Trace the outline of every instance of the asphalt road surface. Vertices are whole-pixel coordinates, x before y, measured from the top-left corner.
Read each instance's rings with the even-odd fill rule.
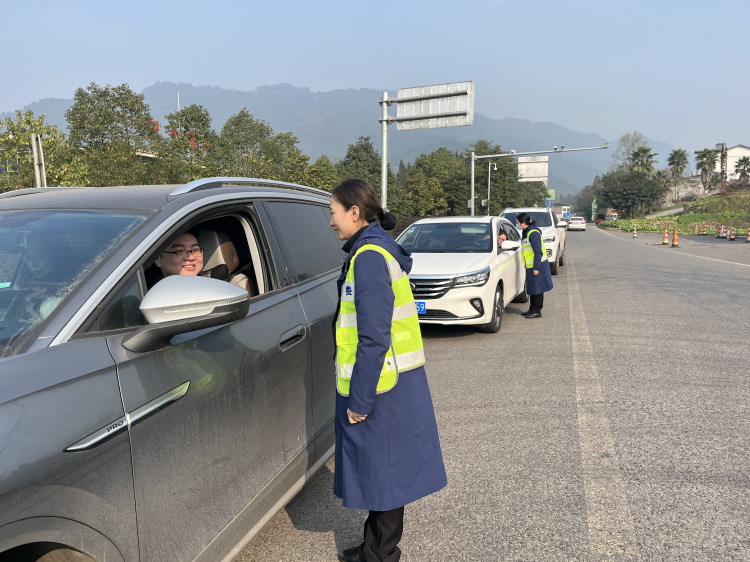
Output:
[[[526,305],[512,304],[506,310],[501,331],[491,336],[466,328],[424,327],[427,367],[449,481],[447,489],[406,507],[402,561],[750,560],[750,243],[721,241],[710,237],[681,237],[679,248],[654,245],[661,237],[606,233],[590,227],[587,232],[569,232],[566,264],[553,279],[555,289],[546,295],[542,320],[527,320],[520,316]],[[336,561],[336,552],[360,542],[366,512],[345,509],[332,492],[333,464],[331,460],[240,554],[237,561]]]

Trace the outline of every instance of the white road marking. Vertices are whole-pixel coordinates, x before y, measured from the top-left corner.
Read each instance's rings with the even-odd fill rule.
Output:
[[[691,257],[730,264],[737,265],[745,267],[750,267],[750,264],[746,264],[713,258],[705,257],[683,252],[670,252],[674,255],[690,256]],[[638,243],[631,240],[621,238],[615,235],[602,230],[597,228],[595,230],[604,234],[611,236],[616,239],[625,242],[635,243],[642,247],[644,246]],[[656,245],[657,247],[662,245]],[[651,247],[650,245],[646,247]]]
[[[599,378],[579,290],[575,269],[572,265],[568,265],[570,317],[577,404],[578,427],[588,524],[589,548],[592,554],[598,557],[616,556],[623,560],[638,560],[638,555],[633,522],[606,411]]]

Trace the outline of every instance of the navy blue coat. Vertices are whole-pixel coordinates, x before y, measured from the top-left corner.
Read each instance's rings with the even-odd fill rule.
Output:
[[[542,234],[538,227],[531,226],[523,230],[522,239],[525,239],[529,231],[532,230],[532,235],[530,236],[529,241],[534,252],[534,265],[533,269],[526,269],[527,294],[536,295],[553,290],[552,278],[548,260],[542,261]],[[533,270],[539,271],[539,274],[535,276]],[[533,231],[539,232],[537,236]]]
[[[348,398],[337,394],[335,423],[336,434],[334,491],[346,507],[378,511],[386,511],[404,506],[445,487],[447,482],[433,407],[424,367],[402,373],[395,387],[386,393],[376,394],[376,388],[389,344],[394,297],[385,261],[381,255],[374,252],[366,252],[357,257],[355,264],[355,301],[359,341]],[[339,294],[352,256],[366,242],[383,247],[395,257],[407,273],[411,270],[412,258],[376,223],[371,223],[360,235],[352,247],[338,282]],[[356,424],[348,423],[347,408],[358,414],[367,414],[367,419]]]

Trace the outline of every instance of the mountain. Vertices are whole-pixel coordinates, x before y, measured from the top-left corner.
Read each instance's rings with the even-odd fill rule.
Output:
[[[300,139],[300,149],[314,160],[324,153],[333,158],[343,157],[349,144],[354,142],[361,136],[370,136],[376,147],[380,146],[379,101],[382,91],[374,89],[342,89],[325,92],[313,92],[308,88],[300,88],[287,84],[260,87],[253,91],[241,91],[209,86],[194,86],[183,83],[159,82],[142,90],[154,118],[164,124],[164,115],[176,111],[178,91],[182,107],[194,103],[202,105],[211,113],[215,130],[219,130],[228,117],[245,107],[255,116],[268,121],[276,132],[291,131]],[[602,146],[606,139],[594,133],[579,133],[549,122],[535,122],[514,118],[492,119],[477,113],[473,126],[417,131],[397,131],[394,126],[389,127],[388,160],[395,169],[400,161],[411,162],[421,154],[428,153],[442,146],[454,151],[462,151],[478,139],[488,139],[502,146],[504,150],[529,151],[547,150],[556,145],[570,148]],[[550,155],[548,186],[562,194],[571,194],[592,181],[595,175],[603,173],[609,164],[611,151],[598,151]],[[49,122],[63,129],[67,126],[63,114],[73,101],[54,98],[46,98],[28,105],[23,110],[32,109],[36,115],[44,114]],[[662,143],[653,143],[655,151],[663,154],[672,148]],[[480,163],[477,177],[482,178]],[[13,113],[0,114],[1,119]]]

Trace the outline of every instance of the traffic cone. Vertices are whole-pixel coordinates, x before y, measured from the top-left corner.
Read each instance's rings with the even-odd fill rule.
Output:
[[[748,232],[746,240],[746,243],[750,243],[750,228],[748,228]]]
[[[664,231],[664,235],[662,245],[668,245],[669,243],[667,227],[665,227]]]
[[[634,238],[637,237],[637,233],[636,224],[634,224],[633,231],[633,236]]]
[[[736,241],[736,235],[735,228],[736,227],[732,226],[731,231],[730,238],[729,236],[729,241]]]
[[[722,232],[722,238],[726,239],[728,235],[728,229],[727,225],[723,225]]]
[[[675,226],[674,231],[672,243],[672,247],[678,247],[679,243],[678,238],[677,226],[676,228]]]
[[[720,238],[720,227],[717,223],[716,228],[716,233],[715,237],[718,238]]]
[[[703,227],[702,234],[703,236],[707,236],[707,226],[704,222]]]

